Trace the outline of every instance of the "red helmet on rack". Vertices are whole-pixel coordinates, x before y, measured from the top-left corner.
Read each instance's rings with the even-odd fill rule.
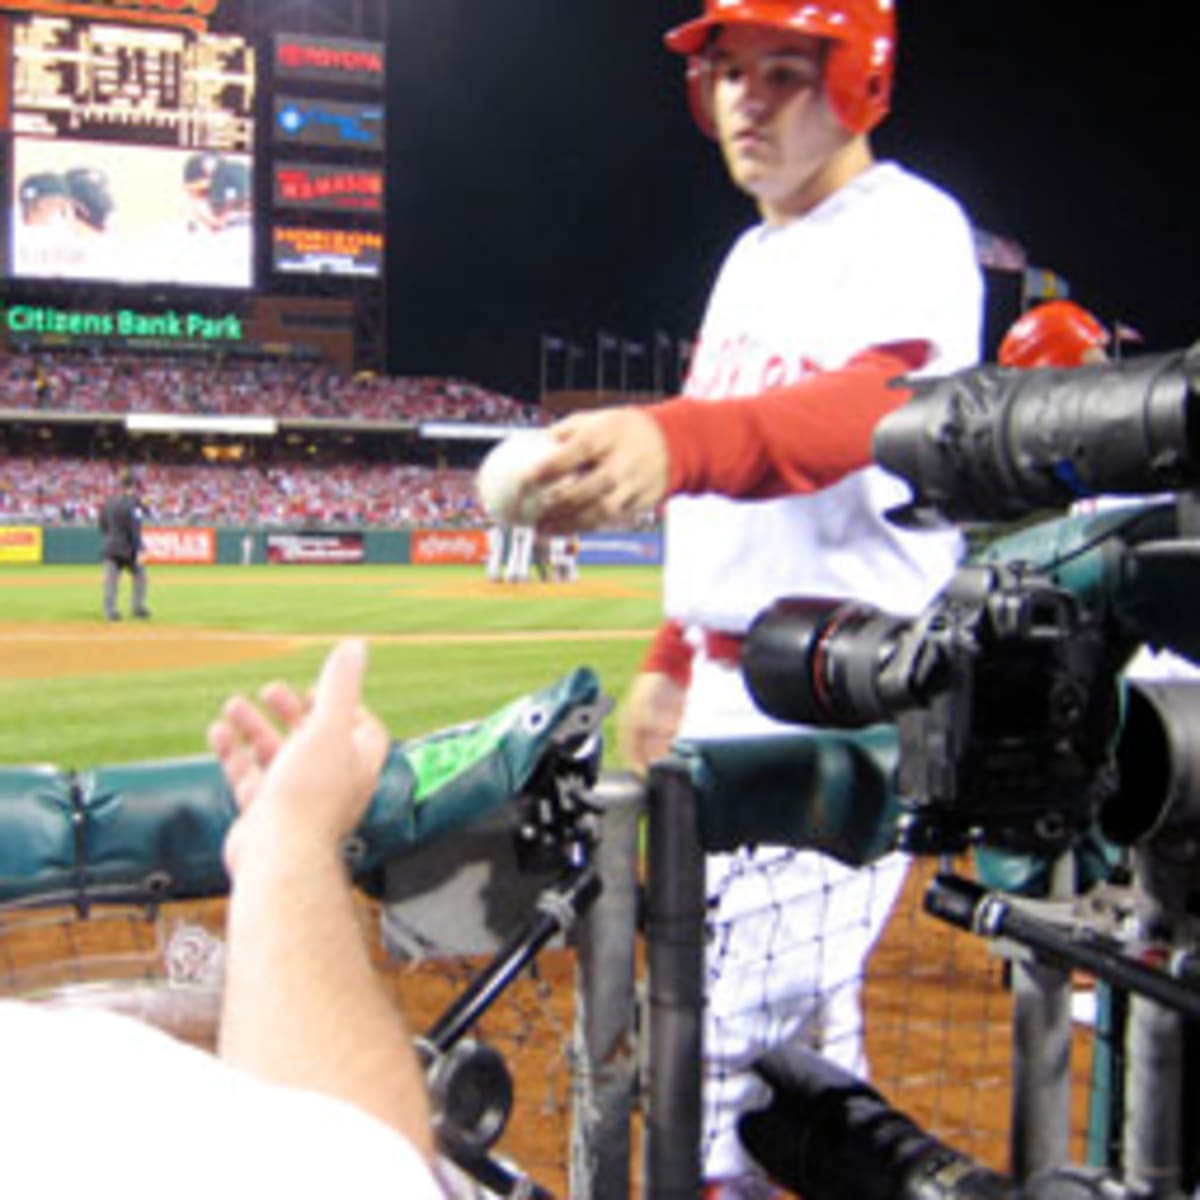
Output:
[[[732,24],[764,26],[830,40],[831,45],[826,63],[824,84],[827,102],[836,119],[853,133],[866,133],[883,119],[889,107],[896,43],[894,0],[705,0],[705,14],[668,31],[664,39],[668,49],[689,56],[689,96],[694,114],[703,131],[712,137],[713,127],[703,92],[704,68],[699,56],[719,28]]]
[[[1031,308],[1016,321],[1001,341],[997,357],[1002,366],[1024,368],[1051,367],[1069,368],[1082,365],[1103,355],[1110,340],[1110,333],[1092,314],[1077,304],[1064,300],[1048,302]]]

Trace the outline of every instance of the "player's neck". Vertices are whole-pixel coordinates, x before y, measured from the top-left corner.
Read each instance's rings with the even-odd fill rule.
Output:
[[[777,226],[802,218],[872,166],[876,162],[868,139],[864,134],[851,139],[829,158],[799,189],[783,197],[760,199],[758,207],[764,223]]]

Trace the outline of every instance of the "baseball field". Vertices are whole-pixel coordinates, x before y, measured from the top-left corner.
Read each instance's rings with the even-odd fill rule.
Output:
[[[368,638],[371,656],[366,698],[397,737],[409,737],[483,715],[581,665],[594,669],[608,694],[619,698],[659,617],[659,579],[654,567],[586,568],[576,583],[490,584],[472,567],[344,566],[151,567],[149,621],[106,622],[100,618],[100,569],[86,566],[0,567],[0,764],[45,762],[76,768],[202,753],[206,724],[232,690],[253,691],[272,678],[307,685],[332,641],[350,633]],[[610,748],[604,765],[617,765]]]
[[[100,565],[0,568],[0,766],[46,762],[71,770],[205,753],[205,726],[233,690],[251,694],[272,678],[307,686],[331,642],[347,634],[365,635],[371,648],[366,699],[398,738],[413,736],[483,716],[583,665],[594,669],[607,693],[618,698],[632,674],[659,613],[659,580],[656,568],[586,568],[574,584],[489,585],[480,568],[355,566],[151,567],[148,621],[100,619]],[[0,914],[0,994],[43,994],[130,1010],[203,1045],[212,1043],[216,1009],[182,1010],[176,995],[158,987],[165,938],[180,929],[188,946],[203,928],[219,934],[224,904],[216,900],[167,906],[158,921],[124,910],[99,910],[86,922],[69,910]],[[543,952],[537,973],[514,984],[479,1029],[504,1054],[517,1080],[518,1104],[503,1149],[558,1193],[564,1188],[572,968],[567,951]],[[416,1029],[430,1024],[482,963],[447,959],[409,968],[388,962],[373,943],[379,970]],[[364,901],[364,929],[377,930],[378,916]],[[605,767],[619,766],[608,735]]]

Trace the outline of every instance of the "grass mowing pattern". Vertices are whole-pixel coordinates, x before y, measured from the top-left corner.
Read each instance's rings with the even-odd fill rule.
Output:
[[[485,715],[517,696],[545,685],[577,666],[590,666],[614,700],[622,695],[644,649],[646,637],[604,638],[605,630],[652,630],[659,618],[659,572],[641,568],[584,568],[582,585],[488,586],[474,568],[360,567],[151,568],[151,623],[110,626],[98,620],[100,569],[84,567],[0,568],[1,658],[8,638],[62,624],[91,639],[216,629],[231,634],[294,635],[298,640],[268,657],[242,663],[132,672],[108,669],[44,678],[4,678],[0,662],[0,763],[51,762],[69,768],[204,753],[204,728],[232,690],[253,692],[270,678],[307,686],[333,638],[352,633],[374,638],[366,696],[397,737],[408,737]],[[461,635],[539,634],[559,634],[559,640],[454,642]],[[388,636],[428,636],[422,644],[390,643]],[[605,765],[617,766],[611,735]]]

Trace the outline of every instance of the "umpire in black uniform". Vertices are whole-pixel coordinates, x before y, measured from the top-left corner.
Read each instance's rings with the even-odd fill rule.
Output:
[[[124,471],[120,478],[120,490],[105,501],[100,514],[100,529],[102,536],[103,578],[103,601],[105,617],[112,622],[120,619],[117,603],[119,577],[122,571],[128,571],[132,579],[132,615],[137,618],[148,618],[150,613],[146,605],[147,579],[145,568],[141,560],[142,548],[142,511],[137,492],[137,480],[131,471]]]

